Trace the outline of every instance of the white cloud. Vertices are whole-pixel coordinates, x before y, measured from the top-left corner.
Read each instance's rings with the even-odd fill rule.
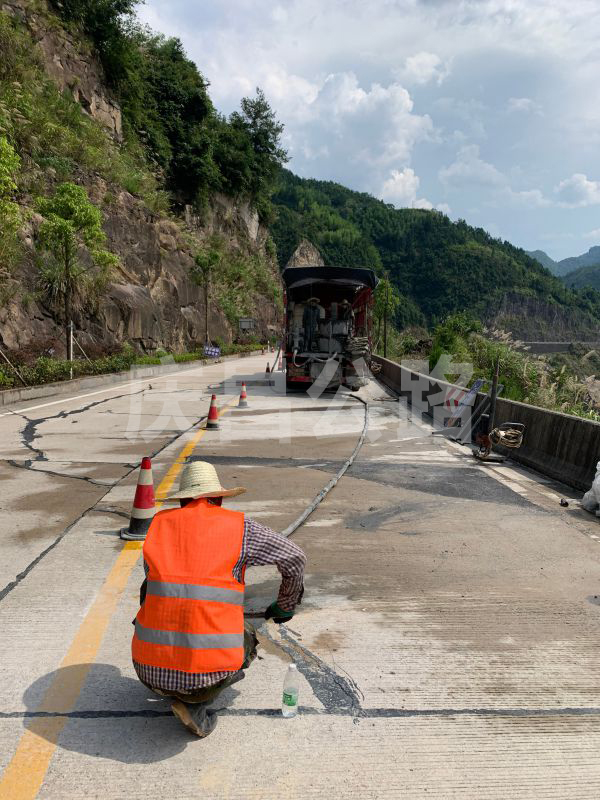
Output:
[[[562,206],[573,208],[600,204],[600,181],[590,180],[584,173],[574,173],[571,177],[562,181],[555,187],[555,191]]]
[[[412,168],[406,168],[402,170],[392,170],[390,178],[385,181],[380,194],[381,198],[387,202],[400,206],[411,206],[416,199],[417,192],[421,181]]]
[[[178,35],[210,84],[210,93],[218,110],[227,114],[239,107],[239,100],[261,85],[278,118],[285,124],[285,144],[291,154],[290,168],[302,175],[338,181],[359,190],[379,193],[393,170],[415,169],[427,191],[428,201],[416,194],[412,203],[448,199],[455,215],[475,220],[490,206],[504,236],[529,247],[532,231],[560,231],[568,207],[577,207],[577,231],[598,228],[595,182],[600,141],[600,18],[597,0],[383,0],[369,3],[362,0],[233,0],[192,3],[188,0],[147,0],[140,8],[140,17],[168,35]],[[438,175],[448,196],[433,196]],[[587,183],[565,182],[563,178],[582,173]],[[480,143],[481,153],[470,148]]]
[[[439,170],[439,179],[444,185],[458,187],[468,185],[493,186],[500,186],[506,184],[506,178],[496,167],[480,158],[479,146],[475,145],[467,145],[460,149],[454,162],[448,166]]]
[[[596,241],[600,240],[600,228],[596,228],[596,229],[590,231],[584,234],[584,238],[598,240]]]
[[[403,68],[397,71],[398,77],[405,82],[411,84],[423,85],[432,82],[436,82],[439,86],[449,74],[449,68],[444,64],[439,56],[430,52],[422,51],[407,58]]]
[[[352,71],[326,74],[319,83],[309,84],[290,76],[287,81],[282,77],[264,83],[266,95],[276,108],[284,108],[283,121],[287,122],[285,143],[293,156],[311,162],[313,170],[328,163],[327,177],[334,171],[353,165],[354,181],[346,181],[356,188],[369,188],[380,185],[392,165],[404,165],[410,161],[415,146],[420,142],[434,140],[436,135],[431,118],[414,112],[413,101],[408,91],[398,83],[363,85]],[[280,103],[273,98],[274,90],[280,97]]]
[[[511,203],[518,206],[522,206],[530,208],[537,208],[548,207],[552,205],[552,201],[547,198],[540,189],[535,189],[531,190],[515,191],[507,185],[506,190],[507,196]]]
[[[458,191],[468,189],[478,189],[487,192],[489,205],[497,205],[501,203],[530,208],[540,208],[552,205],[551,201],[545,197],[541,189],[514,190],[511,186],[507,176],[490,163],[481,159],[478,145],[468,145],[460,149],[454,162],[448,166],[441,169],[439,173],[439,179],[446,187]]]
[[[530,98],[526,97],[520,97],[518,98],[512,97],[508,99],[507,109],[509,113],[521,112],[522,113],[540,113],[541,109],[540,105]]]
[[[449,214],[451,210],[448,204],[443,203],[436,206],[425,198],[418,198],[417,195],[420,184],[420,179],[410,167],[402,170],[392,169],[390,176],[384,183],[380,193],[381,199],[398,207],[405,207],[429,210],[436,209],[444,213]]]

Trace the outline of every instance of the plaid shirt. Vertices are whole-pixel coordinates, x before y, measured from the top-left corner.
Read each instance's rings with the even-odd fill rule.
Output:
[[[245,517],[242,548],[240,557],[233,569],[234,579],[241,581],[244,567],[275,564],[282,576],[277,603],[283,610],[292,611],[301,599],[303,592],[303,580],[306,558],[303,552],[297,545],[273,530]],[[192,693],[196,690],[211,686],[229,676],[231,672],[192,673],[141,664],[134,660],[133,665],[140,680],[150,687],[168,691],[187,692]],[[147,576],[148,568],[144,562],[144,568]]]

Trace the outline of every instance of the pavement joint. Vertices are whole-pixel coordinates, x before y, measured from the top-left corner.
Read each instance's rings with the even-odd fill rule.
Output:
[[[483,707],[424,709],[386,708],[361,708],[359,717],[367,719],[382,718],[439,717],[443,718],[462,717],[535,718],[600,716],[600,707],[567,707],[552,708],[505,708]],[[26,711],[0,712],[0,719],[41,719],[46,718],[91,719],[148,718],[172,717],[172,712],[148,709],[130,710],[94,710],[56,711]],[[217,713],[224,716],[256,716],[281,717],[281,708],[230,708],[224,707],[212,709]],[[341,717],[356,717],[354,710],[346,708],[336,709],[330,708],[300,707],[299,715],[311,715]]]

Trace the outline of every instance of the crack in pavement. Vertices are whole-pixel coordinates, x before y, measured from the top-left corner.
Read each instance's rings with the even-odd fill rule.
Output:
[[[128,520],[130,519],[130,514],[121,510],[110,507],[100,507],[96,504],[88,513],[104,513],[117,515],[122,517]]]
[[[28,460],[22,463],[17,462],[13,459],[0,459],[4,462],[15,468],[38,473],[66,479],[79,480],[98,486],[112,488],[117,485],[118,481],[109,483],[97,480],[87,476],[80,476],[44,469],[37,469],[31,465],[36,462],[32,460]],[[43,460],[48,463],[48,458]]]
[[[129,392],[100,400],[92,402],[80,408],[74,409],[69,411],[63,410],[54,415],[31,419],[23,414],[18,414],[22,419],[26,420],[26,424],[20,433],[22,445],[31,452],[35,454],[35,458],[30,463],[48,460],[43,450],[37,448],[33,445],[33,441],[40,436],[37,432],[38,426],[45,422],[56,419],[66,419],[71,416],[77,415],[85,412],[97,406],[120,399],[124,397],[132,397],[146,391],[142,389],[136,392]]]
[[[53,542],[40,553],[10,582],[0,591],[0,602],[25,579],[47,554],[51,552],[74,527],[88,514],[96,510],[97,505],[108,495],[110,491],[131,474],[140,465],[141,461],[130,468],[117,482],[108,486],[102,485],[106,490],[91,506],[83,511],[68,527],[55,538]],[[150,454],[150,458],[153,459],[182,436],[201,424],[207,417],[203,416],[183,431],[178,432],[157,449]],[[99,401],[79,410],[79,412],[105,401]],[[31,471],[41,472],[30,467]]]
[[[264,625],[260,631],[276,646],[290,656],[309,683],[315,695],[329,713],[338,712],[358,718],[364,713],[361,704],[360,691],[353,679],[348,680],[337,673],[327,664],[293,638],[282,624],[279,629],[282,640],[274,639]]]
[[[65,529],[57,536],[51,544],[47,547],[32,561],[21,572],[16,575],[14,580],[8,583],[0,592],[0,602],[26,578],[29,573],[39,564],[41,560],[57,546],[62,540],[79,522],[91,509],[86,509]],[[108,488],[103,497],[109,492],[111,487]]]

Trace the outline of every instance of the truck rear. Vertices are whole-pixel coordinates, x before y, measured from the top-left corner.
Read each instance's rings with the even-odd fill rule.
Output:
[[[282,274],[285,289],[285,335],[283,351],[286,359],[286,378],[288,387],[307,387],[318,381],[322,388],[336,388],[341,385],[356,390],[366,382],[365,377],[371,363],[373,292],[379,280],[371,269],[314,266],[316,267],[287,267]]]

